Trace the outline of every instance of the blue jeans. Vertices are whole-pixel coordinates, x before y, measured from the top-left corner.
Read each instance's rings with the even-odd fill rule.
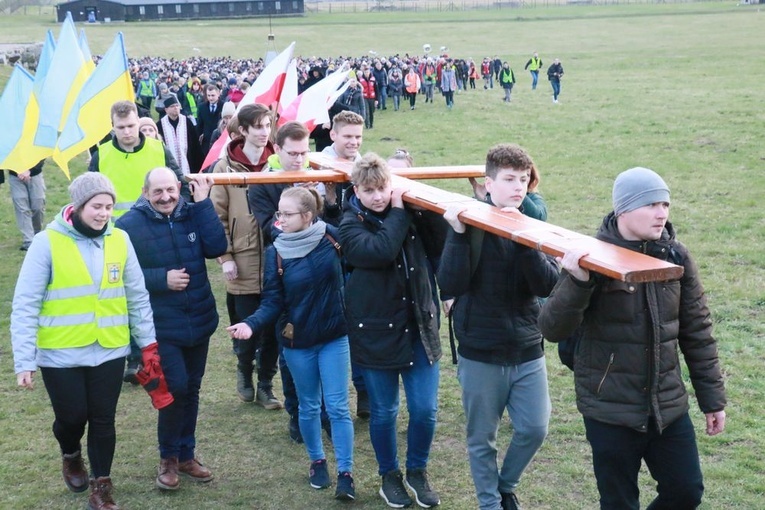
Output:
[[[458,360],[458,377],[462,390],[462,400],[466,418],[466,430],[469,461],[480,510],[495,510],[501,507],[501,492],[514,492],[519,483],[522,474],[542,444],[547,433],[551,410],[545,361],[544,357],[516,365],[507,366],[491,364],[467,359],[460,356]],[[512,422],[513,432],[500,472],[497,466],[497,434],[505,408]]]
[[[158,436],[160,455],[163,459],[177,457],[181,463],[195,457],[195,433],[199,404],[199,393],[203,376],[205,372],[209,343],[209,339],[203,343],[188,347],[175,345],[167,342],[158,341],[158,348],[162,367],[168,387],[174,398],[174,403],[158,411]]]
[[[553,96],[556,101],[560,93],[560,81],[558,80],[553,80],[550,82],[553,90]]]
[[[399,95],[393,95],[394,110],[397,111],[399,110],[400,106],[400,102],[401,96]]]
[[[332,431],[332,439],[339,472],[352,471],[353,461],[353,425],[350,415],[348,397],[348,376],[350,360],[350,354],[348,337],[344,336],[328,343],[304,349],[283,348],[283,354],[291,368],[299,402],[299,426],[311,461],[325,459],[321,435],[322,431],[320,415],[323,396]]]
[[[534,71],[530,71],[530,72],[532,79],[532,90],[536,89],[538,81],[539,70],[535,70]]]
[[[600,509],[636,510],[640,509],[638,478],[641,460],[645,461],[651,475],[657,482],[658,495],[647,508],[651,510],[678,510],[695,509],[700,505],[704,489],[694,428],[691,420],[687,413],[658,433],[654,419],[649,420],[648,432],[642,432],[626,427],[608,424],[584,417],[587,438],[591,445],[593,454],[593,466],[600,495]]]
[[[369,424],[370,436],[378,464],[378,473],[382,475],[398,468],[396,426],[399,407],[399,374],[403,382],[409,416],[407,435],[406,469],[426,468],[435,431],[438,402],[439,362],[430,364],[416,327],[412,327],[409,334],[414,346],[414,356],[413,363],[409,368],[385,370],[366,368],[362,369],[369,397],[370,407],[370,420]]]

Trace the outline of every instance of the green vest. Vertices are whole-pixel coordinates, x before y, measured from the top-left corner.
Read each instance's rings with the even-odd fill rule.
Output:
[[[532,57],[530,60],[529,70],[532,71],[536,71],[540,68],[541,60],[540,58],[536,58]]]
[[[197,116],[198,110],[194,96],[190,92],[186,92],[186,97],[191,115],[196,118]]]
[[[129,344],[129,331],[128,312],[123,279],[128,250],[126,233],[114,227],[111,235],[104,236],[104,267],[100,288],[96,287],[74,239],[51,229],[47,230],[50,242],[53,280],[47,286],[38,320],[37,346],[41,349],[59,349],[83,347],[98,342],[103,348],[118,348]]]
[[[162,142],[152,138],[146,137],[142,148],[135,152],[122,152],[115,147],[113,141],[108,141],[98,147],[99,156],[98,167],[100,172],[109,178],[113,184],[116,192],[116,201],[113,213],[115,219],[129,210],[140,195],[143,186],[146,173],[155,168],[166,166],[165,151]]]
[[[152,84],[150,80],[140,80],[139,85],[139,94],[138,92],[139,97],[154,97],[154,94]]]

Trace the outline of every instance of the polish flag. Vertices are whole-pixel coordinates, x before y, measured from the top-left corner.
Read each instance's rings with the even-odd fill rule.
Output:
[[[295,43],[294,41],[266,66],[240,102],[237,108],[237,113],[243,105],[258,103],[269,106],[272,110],[277,107],[284,85],[289,65],[293,58]],[[206,168],[218,160],[230,141],[227,131],[224,131],[208,153],[201,168]]]
[[[296,59],[292,59],[288,67],[278,106],[277,113],[280,115],[298,95],[298,78],[297,63]]]
[[[341,86],[348,75],[342,68],[327,76],[294,99],[282,112],[279,121],[279,126],[289,121],[297,121],[303,123],[308,130],[312,131],[314,127],[330,121],[328,111],[337,98],[343,93],[348,86],[348,82]]]

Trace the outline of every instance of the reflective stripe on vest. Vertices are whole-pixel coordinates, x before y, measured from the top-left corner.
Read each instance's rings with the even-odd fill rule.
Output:
[[[115,348],[129,345],[128,311],[123,279],[127,255],[126,233],[114,227],[110,236],[104,236],[103,271],[100,288],[94,283],[87,266],[74,239],[64,234],[48,229],[48,236],[50,241],[53,278],[46,290],[38,320],[38,335],[37,344],[39,349],[58,349],[82,347],[98,342],[104,348]]]
[[[164,145],[156,139],[145,137],[143,147],[138,152],[122,152],[115,147],[113,141],[109,141],[99,146],[99,171],[108,177],[113,183],[116,193],[116,201],[112,215],[116,219],[129,210],[140,195],[146,173],[157,167],[166,166]]]
[[[140,80],[139,91],[139,96],[150,97],[154,97],[153,89],[151,81],[147,80]]]

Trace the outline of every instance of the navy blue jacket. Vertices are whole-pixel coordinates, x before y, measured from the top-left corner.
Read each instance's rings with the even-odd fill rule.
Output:
[[[276,320],[276,336],[285,348],[309,348],[347,335],[347,327],[344,312],[343,287],[343,272],[340,261],[340,255],[332,243],[325,236],[309,254],[303,257],[282,260],[283,274],[279,276],[275,246],[271,245],[265,250],[265,281],[261,303],[256,312],[244,321],[256,332],[271,326]],[[282,333],[287,323],[292,323],[294,332],[292,339],[285,338]],[[335,239],[339,239],[338,232],[334,227],[327,225],[327,233]]]
[[[191,346],[207,341],[217,328],[218,316],[215,301],[207,274],[205,259],[212,259],[225,254],[227,247],[227,239],[222,225],[210,200],[206,199],[192,205],[181,198],[172,215],[166,216],[154,210],[145,198],[141,197],[129,211],[115,223],[128,233],[143,271],[153,310],[157,340],[183,346]],[[191,278],[185,291],[171,291],[167,285],[167,274],[168,270],[184,268]]]

